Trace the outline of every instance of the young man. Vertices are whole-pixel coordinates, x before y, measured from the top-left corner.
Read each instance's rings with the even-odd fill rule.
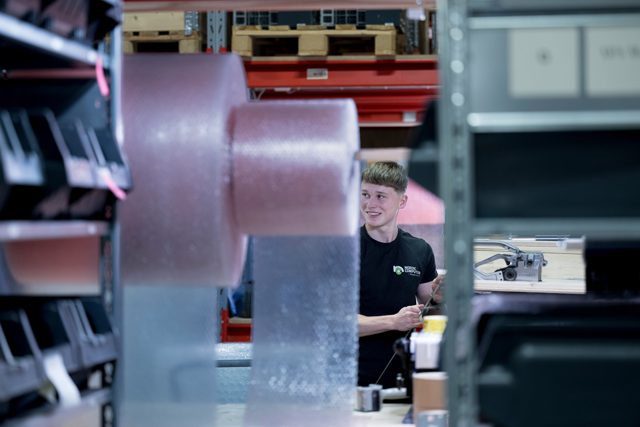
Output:
[[[397,339],[405,336],[409,330],[420,325],[420,309],[426,302],[439,281],[432,249],[428,243],[398,228],[397,223],[398,212],[407,205],[408,197],[405,193],[408,183],[407,171],[401,166],[392,162],[378,162],[370,165],[362,171],[360,208],[366,222],[361,229],[360,309],[358,317],[360,343],[358,385],[365,386],[375,383],[394,353],[393,344]],[[395,388],[397,374],[403,370],[400,357],[395,357],[378,383],[385,388]]]

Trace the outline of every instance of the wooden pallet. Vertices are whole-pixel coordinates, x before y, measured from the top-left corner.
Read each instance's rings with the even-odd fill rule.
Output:
[[[233,27],[232,38],[232,51],[244,57],[263,56],[308,56],[349,55],[361,55],[394,56],[396,52],[396,27],[380,25],[370,25],[365,29],[358,29],[354,26],[341,25],[333,29],[328,29],[324,26],[299,26],[294,30],[286,26],[271,26],[267,31],[258,26]]]
[[[122,31],[127,32],[150,31],[175,31],[184,30],[185,24],[185,16],[184,12],[134,12],[124,14],[124,20],[122,26]]]
[[[123,51],[125,54],[132,53],[137,53],[143,51],[160,51],[186,53],[200,53],[202,43],[198,31],[193,31],[191,35],[185,35],[183,30],[171,30],[169,31],[143,31],[123,32]],[[148,49],[148,44],[157,44],[155,43],[174,44],[174,47],[170,46],[162,49]]]

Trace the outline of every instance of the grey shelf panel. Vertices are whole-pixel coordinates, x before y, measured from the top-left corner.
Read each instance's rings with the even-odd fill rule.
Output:
[[[38,240],[81,237],[98,236],[102,236],[108,234],[109,230],[109,223],[104,221],[91,221],[72,220],[68,221],[0,221],[0,242],[7,241],[32,240]]]
[[[567,15],[543,15],[521,16],[499,16],[479,17],[469,18],[468,23],[469,28],[474,30],[485,29],[539,28],[575,27],[584,26],[613,26],[638,25],[640,22],[640,14],[635,13],[623,14],[593,14],[578,13]]]
[[[12,40],[16,42],[22,43],[32,48],[37,49],[58,57],[85,64],[95,66],[98,55],[97,51],[76,41],[66,39],[57,35],[28,23],[19,20],[6,14],[0,13],[0,37]],[[110,59],[108,55],[102,55],[103,68],[108,69],[110,65]]]
[[[471,129],[476,132],[532,132],[555,131],[596,130],[636,129],[640,128],[640,111],[626,111],[565,111],[543,112],[509,112],[487,113],[470,113],[467,117],[467,121]]]
[[[542,11],[547,13],[559,10],[563,11],[568,10],[593,11],[603,10],[609,10],[617,8],[637,8],[637,0],[608,0],[606,3],[601,0],[502,0],[498,2],[491,0],[472,0],[468,2],[470,10],[474,12],[478,11],[485,12],[499,11],[500,12],[508,11],[513,12],[538,12]]]
[[[31,296],[46,297],[91,296],[100,295],[101,289],[99,284],[91,285],[68,285],[52,284],[30,285],[24,285],[16,283],[15,284],[11,284],[4,289],[0,289],[0,297],[5,296]]]
[[[61,408],[55,406],[40,410],[36,410],[27,417],[8,420],[2,425],[5,427],[58,427],[71,425],[89,411],[94,410],[111,401],[112,399],[112,393],[111,389],[108,388],[90,392],[82,397],[81,402],[76,406],[65,408]],[[76,423],[72,425],[81,425]]]
[[[579,237],[586,235],[588,239],[618,239],[623,240],[640,239],[640,218],[613,218],[593,219],[561,218],[557,219],[551,218],[498,218],[496,219],[475,219],[473,229],[474,235],[486,237],[495,234],[516,234],[520,236],[531,236],[543,234],[561,234]]]

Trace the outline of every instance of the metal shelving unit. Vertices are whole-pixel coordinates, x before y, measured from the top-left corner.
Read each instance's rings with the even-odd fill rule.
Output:
[[[444,344],[445,368],[448,373],[448,391],[449,425],[454,426],[474,426],[476,421],[477,405],[473,360],[474,350],[474,335],[470,325],[471,299],[474,294],[473,284],[472,189],[471,176],[470,135],[466,118],[468,113],[467,93],[468,77],[468,34],[466,30],[467,4],[466,0],[442,0],[437,4],[438,18],[437,22],[441,70],[441,107],[439,112],[440,146],[440,169],[441,196],[447,208],[445,223],[445,258],[447,262],[447,278],[450,288],[446,290],[449,309],[447,325],[449,340]]]
[[[4,81],[1,89],[8,94],[0,108],[13,108],[50,107],[59,120],[72,120],[77,117],[96,129],[112,129],[116,139],[121,142],[120,77],[122,44],[119,26],[110,32],[110,52],[105,52],[105,41],[93,43],[89,40],[82,42],[62,37],[42,28],[0,12],[0,40],[2,44]],[[119,229],[116,212],[117,204],[104,220],[0,220],[0,245],[44,242],[95,237],[96,252],[101,257],[97,261],[96,279],[97,285],[84,290],[81,286],[41,285],[35,290],[14,280],[3,258],[2,275],[4,281],[2,297],[6,301],[13,297],[28,301],[33,294],[41,299],[57,297],[101,296],[115,336],[121,329],[121,304],[119,288]],[[9,427],[83,425],[117,426],[118,412],[115,406],[117,382],[113,384],[111,375],[104,375],[104,388],[82,392],[80,404],[69,407],[48,404],[29,410],[22,415],[4,420],[1,424]],[[100,61],[106,75],[111,97],[101,97],[96,80],[96,67]],[[108,0],[101,6],[120,8],[119,2]],[[21,93],[28,93],[28,96],[15,96]],[[3,245],[0,256],[5,257]]]
[[[445,227],[448,286],[448,329],[450,339],[446,341],[445,357],[449,380],[448,404],[450,412],[449,424],[458,427],[479,425],[478,414],[477,383],[474,361],[477,336],[471,317],[473,290],[473,237],[496,233],[525,235],[554,234],[586,235],[588,239],[622,241],[640,238],[639,215],[633,215],[634,204],[621,205],[621,210],[610,209],[607,216],[587,215],[535,215],[530,218],[520,217],[478,216],[478,172],[484,165],[479,162],[478,152],[482,135],[499,135],[491,142],[502,141],[502,150],[509,151],[521,143],[518,139],[521,135],[548,133],[637,131],[640,127],[640,94],[631,87],[627,93],[596,94],[589,86],[588,74],[596,72],[587,59],[587,34],[594,28],[640,28],[637,2],[621,1],[605,4],[597,1],[567,2],[533,2],[512,0],[498,3],[481,0],[441,0],[438,4],[438,22],[442,86],[439,116],[439,177],[442,197],[447,207]],[[521,86],[513,85],[515,69],[511,49],[520,30],[532,30],[533,41],[547,30],[570,29],[570,40],[578,40],[569,50],[575,57],[575,74],[560,82],[558,92],[545,96],[528,87],[525,96],[520,92]],[[504,179],[517,182],[521,173],[515,163],[513,169],[504,171]],[[571,182],[571,163],[567,162],[564,182]],[[599,202],[595,193],[602,189],[594,187],[594,206]],[[600,150],[607,152],[609,144],[601,143]],[[562,191],[549,186],[548,193]],[[632,199],[637,192],[627,192]],[[549,60],[545,54],[541,61]],[[507,142],[507,134],[513,141]]]
[[[400,54],[390,58],[382,59],[373,55],[331,55],[319,58],[310,58],[293,56],[258,56],[244,59],[248,87],[253,90],[257,100],[351,98],[356,102],[360,125],[364,127],[405,127],[418,126],[422,121],[426,105],[438,96],[438,55],[420,55]],[[392,22],[395,15],[388,10],[378,12],[383,13],[376,18],[374,11],[358,10],[338,10],[317,8],[320,24],[331,26],[345,23],[337,21],[348,19],[350,24],[366,25],[365,14],[371,13],[372,24],[377,19],[387,19],[385,23]],[[225,29],[219,18],[222,12],[208,12],[209,32],[208,47],[216,53],[225,39],[219,29]],[[253,20],[262,19],[265,27],[270,19],[268,11],[254,12],[241,12],[234,12],[234,25],[250,25],[246,22],[250,13]],[[418,21],[402,17],[396,26],[407,27],[407,37],[418,39]],[[313,10],[314,4],[300,5],[301,10]],[[399,6],[390,5],[400,18]],[[259,4],[251,5],[259,9]],[[420,1],[419,5],[427,6]]]
[[[29,23],[21,21],[11,16],[0,13],[0,37],[14,41],[27,47],[41,51],[48,55],[76,63],[95,66],[99,52],[79,42],[62,38],[43,29],[37,27]],[[102,64],[105,69],[110,68],[110,60],[109,56],[104,56]]]

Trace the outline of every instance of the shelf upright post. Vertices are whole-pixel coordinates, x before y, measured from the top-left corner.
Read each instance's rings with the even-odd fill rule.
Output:
[[[122,321],[122,307],[121,290],[119,280],[120,228],[116,219],[110,222],[109,233],[101,238],[101,258],[100,273],[101,293],[105,306],[107,314],[113,326],[114,332],[118,335],[120,343],[122,343],[121,329]],[[102,427],[117,427],[118,423],[119,405],[118,399],[121,394],[122,376],[122,364],[118,370],[110,363],[104,366],[103,373],[103,381],[111,386],[112,391],[111,400],[105,403],[101,409]],[[122,347],[118,345],[118,360],[122,359]]]
[[[120,227],[118,215],[118,202],[116,202],[110,223],[108,234],[101,238],[101,293],[114,330],[119,335],[119,342],[122,343],[122,295],[120,283]],[[111,118],[110,125],[118,145],[123,144],[122,110],[121,100],[122,92],[122,61],[123,49],[121,25],[119,25],[110,32],[111,48],[109,54],[111,66],[110,71],[110,112]],[[115,370],[115,376],[113,376],[113,365],[110,372],[105,372],[104,381],[111,381],[112,399],[101,407],[101,427],[115,427],[119,426],[120,403],[119,399],[122,395],[123,379],[123,366],[121,362],[119,368]],[[122,345],[118,345],[118,361],[122,360]],[[110,369],[105,367],[105,371]]]
[[[445,228],[445,255],[447,274],[445,291],[448,310],[447,337],[445,347],[445,367],[449,375],[448,402],[450,417],[449,424],[453,427],[472,427],[476,422],[476,392],[473,366],[474,342],[470,318],[473,283],[472,265],[473,261],[472,226],[471,146],[472,142],[466,121],[468,106],[467,92],[468,32],[466,26],[467,0],[438,0],[438,26],[440,46],[441,99],[439,113],[440,172],[441,192],[446,207]]]
[[[207,14],[207,49],[211,49],[215,53],[221,52],[222,48],[227,49],[227,16],[225,11],[209,11]]]

